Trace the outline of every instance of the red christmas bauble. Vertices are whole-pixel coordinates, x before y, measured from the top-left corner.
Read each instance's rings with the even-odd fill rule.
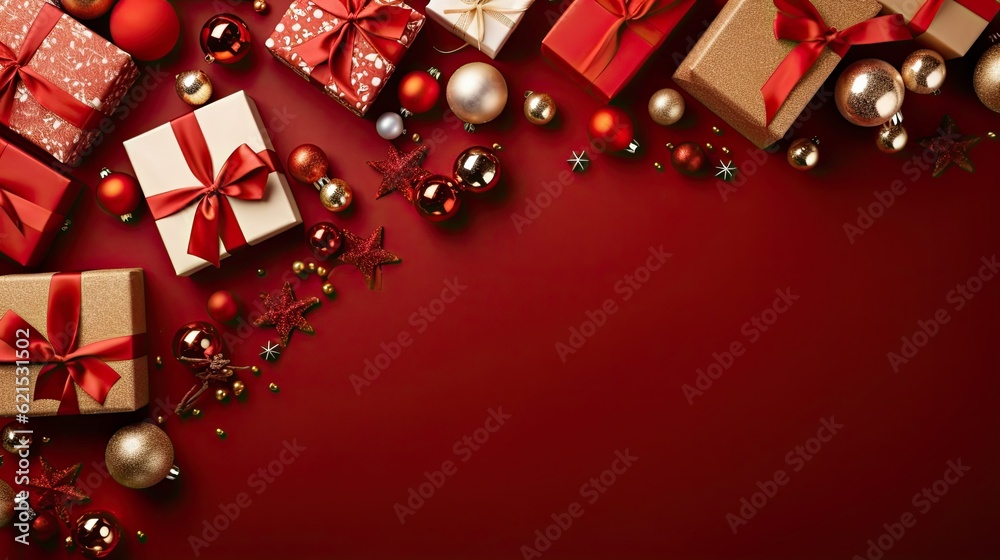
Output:
[[[110,30],[114,43],[137,59],[146,61],[158,59],[168,54],[177,42],[180,32],[180,24],[177,14],[171,4],[163,0],[120,0],[113,9],[110,20]]]
[[[139,205],[143,198],[142,191],[136,178],[129,174],[121,172],[112,172],[104,168],[101,173],[102,177],[96,187],[97,198],[100,204],[107,212],[120,217],[124,221],[131,221],[131,215]]]
[[[288,157],[286,168],[295,179],[304,183],[315,183],[328,174],[329,161],[324,151],[314,144],[303,144],[292,150]]]
[[[634,138],[634,125],[631,119],[625,111],[617,107],[607,106],[601,108],[594,112],[589,121],[588,132],[591,139],[595,144],[602,141],[606,144],[606,149],[610,151],[620,151],[628,148]]]
[[[227,323],[236,319],[239,314],[240,305],[238,299],[229,290],[218,290],[209,296],[207,303],[207,310],[212,319],[220,323]]]
[[[320,222],[311,227],[307,233],[307,240],[310,247],[317,257],[325,259],[337,253],[341,247],[342,241],[342,235],[339,229],[333,224],[329,222]]]
[[[31,523],[31,537],[35,540],[42,542],[48,541],[55,537],[58,533],[59,529],[58,521],[54,515],[48,511],[40,512]]]
[[[699,144],[692,142],[685,142],[676,146],[671,155],[671,162],[673,167],[678,171],[685,175],[692,176],[697,176],[703,174],[707,169],[709,164],[707,155]]]
[[[428,111],[435,106],[440,96],[440,83],[428,71],[413,71],[404,76],[401,80],[399,86],[399,100],[402,107],[412,113],[417,114]]]
[[[224,13],[211,17],[202,27],[200,34],[200,44],[208,63],[217,62],[223,64],[230,64],[235,63],[244,58],[250,52],[251,34],[245,22],[233,14]]]
[[[429,221],[436,222],[447,220],[456,214],[460,206],[460,200],[455,183],[449,178],[442,175],[430,175],[419,182],[414,191],[414,204],[420,214]]]
[[[222,351],[222,342],[218,331],[209,322],[197,321],[186,324],[175,333],[172,346],[176,358],[184,364],[193,369],[201,368],[205,364],[196,364],[180,359],[195,360],[209,359]]]
[[[72,529],[73,540],[83,555],[88,558],[102,558],[108,555],[114,550],[121,540],[121,527],[117,518],[110,512],[97,510],[83,513],[76,521]]]
[[[61,0],[61,6],[64,11],[78,20],[91,20],[102,16],[111,10],[114,0]]]

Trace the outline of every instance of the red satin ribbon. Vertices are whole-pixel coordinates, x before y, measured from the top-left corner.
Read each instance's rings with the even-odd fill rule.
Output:
[[[877,43],[910,39],[912,36],[901,15],[883,16],[867,20],[843,30],[838,30],[827,25],[814,5],[808,0],[773,0],[778,10],[774,23],[774,34],[777,39],[795,41],[799,43],[784,59],[761,89],[765,104],[767,125],[771,122],[792,91],[820,57],[824,49],[828,48],[843,58],[852,45]]]
[[[98,111],[80,101],[42,76],[28,65],[36,52],[63,14],[51,4],[45,3],[32,23],[20,47],[20,52],[16,53],[5,44],[0,43],[0,101],[0,123],[9,126],[15,100],[15,92],[18,79],[25,84],[26,88],[40,105],[81,130],[93,129],[101,115]]]
[[[613,59],[618,48],[620,32],[623,26],[632,31],[649,44],[655,45],[662,34],[657,28],[644,20],[674,7],[678,2],[664,2],[660,0],[595,0],[595,2],[617,18],[576,66],[582,75],[593,81],[603,72]]]
[[[215,175],[208,146],[194,112],[171,121],[171,126],[189,169],[200,182],[200,186],[184,187],[152,196],[147,199],[151,213],[156,220],[172,215],[197,202],[197,206],[187,253],[213,263],[218,268],[220,261],[218,242],[221,237],[224,247],[230,251],[247,243],[228,199],[259,200],[263,198],[269,173],[282,170],[277,155],[271,150],[256,152],[245,143],[236,148]]]
[[[113,338],[78,347],[78,337],[81,309],[81,282],[79,273],[57,273],[51,277],[47,316],[47,339],[11,309],[0,318],[0,363],[13,364],[20,360],[44,365],[35,381],[34,400],[50,399],[61,400],[57,414],[79,414],[79,407],[74,384],[79,386],[96,401],[103,405],[110,390],[121,377],[105,362],[133,359],[145,354],[146,334],[138,334]],[[17,356],[19,339],[28,339],[28,359],[24,359]]]
[[[359,101],[355,92],[350,89],[354,46],[359,38],[367,42],[384,58],[390,61],[397,61],[406,47],[399,42],[410,19],[411,11],[396,5],[386,5],[367,0],[312,0],[313,5],[337,19],[332,30],[321,33],[291,50],[312,68],[311,76],[325,86],[335,81],[340,92],[353,104]]]
[[[914,36],[919,36],[927,31],[947,0],[925,0],[925,2],[909,21],[908,25]],[[988,22],[997,14],[1000,4],[993,0],[955,0],[960,4]]]

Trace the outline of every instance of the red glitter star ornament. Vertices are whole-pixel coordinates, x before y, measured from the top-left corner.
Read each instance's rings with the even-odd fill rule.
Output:
[[[314,333],[313,327],[304,319],[303,314],[312,307],[320,303],[319,297],[312,297],[300,300],[296,299],[290,282],[286,282],[278,294],[259,294],[264,301],[265,312],[252,322],[256,326],[272,326],[276,329],[281,347],[286,347],[292,331],[297,329],[310,334]]]
[[[390,145],[387,159],[379,161],[367,161],[368,165],[383,175],[382,181],[376,194],[376,200],[394,191],[400,191],[408,201],[413,202],[413,186],[422,178],[430,173],[423,169],[420,165],[428,150],[427,146],[421,146],[409,152],[404,153]]]
[[[346,230],[343,233],[345,248],[338,258],[341,263],[353,265],[361,272],[370,290],[374,290],[376,283],[376,275],[382,264],[396,263],[402,261],[396,255],[382,248],[382,242],[384,227],[380,226],[370,235],[368,239],[364,239]]]
[[[958,129],[954,119],[949,115],[944,115],[937,135],[921,139],[918,144],[930,151],[935,158],[932,177],[940,177],[948,167],[953,164],[970,173],[974,172],[974,167],[968,155],[969,150],[979,142],[982,138],[971,136],[963,136]]]
[[[69,518],[68,505],[86,503],[90,498],[75,486],[75,480],[82,467],[82,463],[60,470],[54,469],[44,458],[40,458],[41,472],[37,477],[33,477],[26,486],[37,499],[34,506],[40,510],[53,509],[61,520],[69,526]]]

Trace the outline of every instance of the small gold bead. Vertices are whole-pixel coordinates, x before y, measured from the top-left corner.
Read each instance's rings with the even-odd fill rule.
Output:
[[[262,268],[258,268],[256,272],[259,277],[262,277],[266,275],[266,270]]]
[[[991,140],[995,140],[997,139],[997,135],[996,133],[991,131],[992,132],[988,132],[987,135]]]
[[[265,0],[254,0],[253,4],[253,8],[255,12],[261,14],[267,11],[268,6]]]
[[[269,384],[269,390],[274,393],[278,393],[280,390],[279,386],[275,383],[273,383],[273,382]]]
[[[722,147],[721,149],[724,154],[730,154],[731,150],[727,147]]]
[[[312,273],[316,272],[317,266],[314,262],[310,262],[307,264],[307,268],[308,272]]]
[[[301,261],[295,261],[294,263],[293,261],[292,269],[295,274],[301,274],[305,269],[305,264]]]
[[[65,547],[68,549],[73,549],[74,545],[74,541],[72,536],[67,536],[64,541]]]
[[[137,538],[140,543],[145,543],[147,539],[146,535],[143,531],[139,530],[136,534]]]
[[[223,369],[223,375],[228,376],[226,377],[233,375],[234,371],[230,368],[227,368]]]
[[[321,266],[317,266],[316,271],[317,275],[323,278],[324,278],[329,274],[329,270],[325,267]]]
[[[215,391],[215,396],[218,401],[223,401],[229,398],[229,392],[225,389],[217,389],[216,393]]]
[[[718,127],[713,125],[712,130],[716,135],[722,135],[723,133],[723,131]]]
[[[663,169],[663,167],[661,163],[659,162],[654,162],[653,167],[658,171],[662,171]]]
[[[192,410],[192,415],[196,417],[200,417],[202,415],[202,411],[200,409],[196,408]]]
[[[162,357],[158,355],[158,356],[155,357],[155,365],[158,367],[162,367],[163,363]]]
[[[257,366],[253,366],[251,367],[251,371],[255,376],[259,376],[260,374],[260,368]]]
[[[412,137],[412,141],[416,143],[420,143],[421,141],[421,136],[417,133],[413,133]]]
[[[705,143],[705,145],[706,149],[710,151],[714,150],[714,146],[710,143]]]
[[[329,296],[334,294],[335,292],[335,287],[330,283],[324,283],[322,286],[322,290],[325,295]]]
[[[158,416],[157,419],[157,423],[162,425],[163,424],[165,423],[165,418],[162,416]]]
[[[498,143],[494,143],[491,148],[495,151],[501,151],[503,150],[503,146],[502,145]]]
[[[216,431],[217,436],[221,439],[225,439],[227,437],[227,433],[223,430],[221,428],[217,428]]]
[[[673,143],[669,143],[669,142],[665,144],[665,145],[668,150],[673,151],[675,147]]]
[[[41,440],[43,444],[47,444],[51,443],[51,438],[44,436],[41,439]]]
[[[245,389],[245,386],[243,382],[239,380],[237,380],[232,383],[232,390],[234,395],[238,397],[242,395]]]

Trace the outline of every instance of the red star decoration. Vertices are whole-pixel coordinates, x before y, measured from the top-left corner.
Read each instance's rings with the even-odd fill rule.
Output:
[[[421,146],[409,152],[403,153],[390,144],[387,160],[377,161],[367,161],[368,165],[383,175],[382,181],[376,194],[376,200],[394,191],[400,191],[411,203],[413,198],[412,191],[413,185],[429,173],[423,169],[420,165],[428,150],[427,146]]]
[[[362,274],[370,290],[375,290],[376,274],[382,264],[396,263],[402,261],[396,255],[382,248],[382,242],[384,227],[379,226],[366,240],[346,230],[343,231],[343,236],[345,248],[338,258],[338,261],[355,266]]]
[[[291,284],[287,281],[277,295],[263,293],[259,295],[264,301],[265,312],[252,323],[257,326],[273,326],[277,330],[281,347],[286,347],[292,331],[297,329],[310,334],[314,333],[313,327],[304,319],[303,314],[312,307],[320,303],[319,297],[312,297],[301,300],[296,300]]]
[[[963,136],[958,129],[954,120],[950,115],[944,115],[937,135],[921,139],[918,144],[930,151],[935,158],[932,176],[936,178],[942,175],[949,166],[953,164],[970,173],[974,172],[974,167],[968,155],[969,150],[979,142],[982,138],[971,136]]]
[[[41,510],[53,509],[62,521],[69,526],[69,516],[68,505],[86,503],[90,498],[75,486],[75,480],[82,466],[80,463],[61,470],[54,469],[44,458],[40,458],[41,472],[37,477],[31,478],[27,487],[36,498],[35,507]]]

